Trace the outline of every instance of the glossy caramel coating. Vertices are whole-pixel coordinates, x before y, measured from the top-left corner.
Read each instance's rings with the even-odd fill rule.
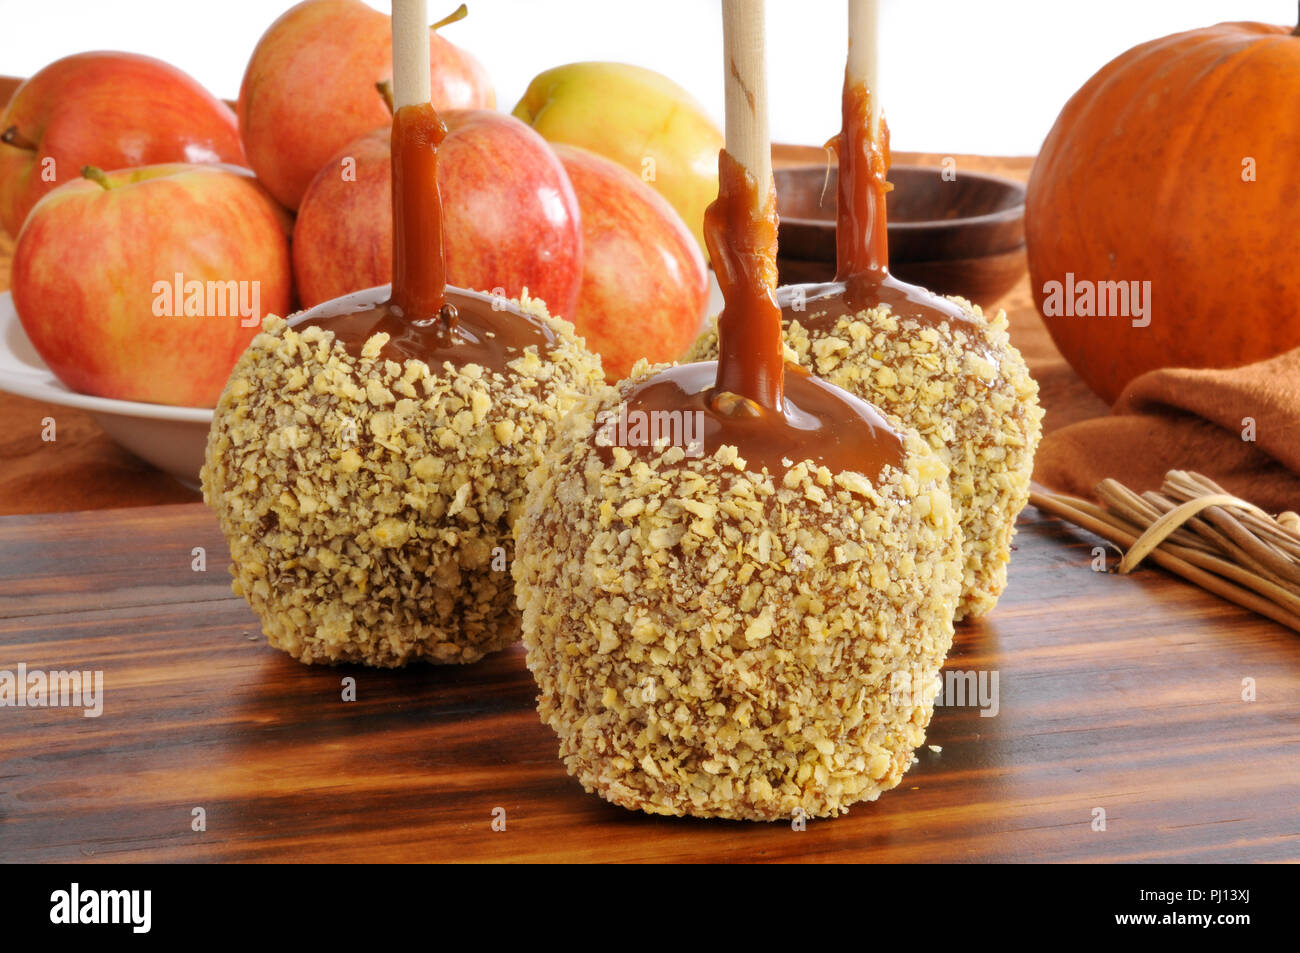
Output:
[[[827,283],[782,287],[777,293],[789,355],[803,366],[880,409],[897,426],[915,429],[950,466],[952,499],[963,537],[963,592],[956,616],[980,615],[991,609],[1004,589],[1016,517],[1027,502],[1034,455],[1041,433],[1042,411],[1037,402],[1037,386],[1008,336],[1005,314],[988,317],[967,301],[937,296],[923,288],[900,281],[889,273],[885,210],[888,134],[882,120],[880,142],[873,144],[868,134],[870,99],[866,88],[846,84],[843,99],[843,127],[836,143],[840,164],[837,234],[837,280]],[[687,354],[691,360],[709,360],[719,353],[716,333],[708,329]]]
[[[545,360],[530,346],[497,371],[472,362],[431,367],[422,360],[395,361],[385,358],[386,332],[377,332],[354,354],[324,328],[269,318],[233,371],[215,411],[202,477],[205,501],[214,509],[230,548],[235,592],[247,598],[271,644],[304,662],[400,666],[413,662],[470,663],[518,638],[518,617],[509,566],[513,553],[512,526],[524,504],[525,480],[574,402],[603,384],[603,371],[566,322],[548,316],[542,303],[524,300],[512,306],[543,326],[555,343]]]
[[[933,680],[951,643],[953,613],[960,580],[960,539],[949,503],[946,467],[915,433],[905,431],[903,462],[872,476],[797,463],[777,475],[758,470],[730,443],[693,460],[678,446],[651,455],[602,446],[594,419],[634,400],[637,386],[663,377],[642,364],[616,391],[603,391],[588,413],[572,414],[530,480],[527,509],[516,525],[516,576],[528,665],[538,682],[541,719],[556,732],[564,764],[585,788],[616,804],[646,813],[787,821],[799,815],[834,816],[899,784],[924,738],[932,703],[909,690]]]
[[[887,274],[860,274],[829,282],[782,286],[775,295],[782,312],[783,324],[796,319],[806,328],[825,328],[833,325],[843,318],[885,305],[896,316],[930,326],[939,326],[954,322],[969,325],[977,320],[969,309],[952,299],[937,295],[922,287],[908,283]]]
[[[901,317],[885,304],[847,314],[843,294],[809,295],[807,311],[789,311],[785,332],[790,358],[827,380],[879,408],[894,426],[917,431],[951,467],[951,493],[963,537],[964,583],[958,618],[989,612],[1004,589],[1016,517],[1027,502],[1034,456],[1043,428],[1036,386],[1021,355],[1010,342],[1006,317],[1001,312],[988,317],[969,303],[945,299],[946,303],[966,310],[965,320],[934,322],[917,316]],[[716,335],[709,329],[698,340],[687,357],[706,361],[717,354]]]
[[[475,364],[499,373],[530,346],[544,357],[556,341],[547,327],[503,298],[447,286],[441,197],[438,185],[438,148],[448,131],[430,103],[398,108],[392,126],[393,284],[363,291],[326,302],[297,317],[290,324],[299,329],[314,325],[330,332],[355,358],[375,334],[387,334],[381,356],[399,363],[412,358],[434,368]]]
[[[903,458],[903,442],[900,433],[869,404],[789,363],[785,366],[782,405],[777,412],[751,401],[737,401],[725,411],[719,409],[715,381],[719,372],[717,362],[709,361],[672,366],[651,375],[629,389],[625,402],[626,412],[680,411],[701,413],[703,452],[709,456],[724,445],[734,446],[754,472],[783,473],[801,460],[836,472],[855,471],[875,480],[887,466],[900,466]],[[660,452],[654,448],[627,447],[634,452]]]
[[[755,472],[782,473],[801,460],[836,471],[856,471],[874,480],[886,466],[901,464],[904,449],[900,435],[866,403],[784,361],[780,308],[773,294],[776,277],[776,224],[774,196],[760,196],[754,178],[723,149],[719,156],[720,193],[706,214],[705,235],[726,304],[717,322],[720,346],[717,362],[664,369],[639,383],[628,395],[627,410],[649,413],[702,413],[706,453],[725,445],[735,446]]]
[[[389,336],[381,351],[383,357],[400,363],[414,358],[436,369],[449,362],[455,367],[471,363],[499,372],[524,351],[533,347],[541,357],[549,353],[556,341],[553,332],[533,315],[522,313],[512,302],[485,293],[445,287],[443,309],[450,309],[434,319],[413,323],[394,305],[388,285],[337,298],[292,318],[290,324],[299,329],[314,325],[328,331],[354,356],[376,333]]]
[[[586,350],[568,323],[550,317],[543,303],[522,298],[515,302],[445,285],[436,148],[445,130],[429,105],[398,109],[393,125],[395,283],[325,303],[289,322],[269,317],[234,369],[215,411],[202,477],[205,500],[215,511],[230,548],[235,588],[258,614],[269,643],[304,662],[401,666],[413,661],[469,663],[506,646],[519,634],[510,570],[512,524],[523,507],[525,479],[571,405],[603,381],[599,360]]]
[[[393,263],[392,304],[396,312],[412,323],[422,323],[439,317],[445,300],[446,275],[442,203],[438,180],[438,148],[449,131],[430,103],[402,106],[395,111],[391,132],[393,235]]]
[[[716,200],[706,209],[704,234],[709,254],[725,303],[718,320],[721,354],[717,370],[716,391],[720,394],[736,394],[768,409],[779,409],[783,391],[783,359],[780,312],[772,293],[777,285],[777,226],[774,193],[770,182],[764,184],[765,194],[759,195],[759,182],[724,149],[719,154],[719,191]]]
[[[839,319],[886,305],[895,316],[937,326],[952,321],[968,322],[972,318],[966,309],[921,287],[901,281],[889,273],[889,257],[886,195],[893,187],[887,180],[890,159],[888,126],[881,117],[877,142],[870,135],[871,93],[863,83],[849,83],[847,71],[842,96],[842,129],[832,142],[838,158],[836,247],[837,251],[837,274],[834,282],[789,286],[779,289],[777,295],[785,320],[796,319],[809,329],[836,324]]]
[[[892,187],[887,180],[890,153],[888,127],[882,115],[879,126],[879,142],[872,142],[870,135],[871,94],[863,83],[850,84],[847,71],[841,100],[842,112],[842,130],[833,141],[839,168],[837,192],[837,277],[842,279],[852,275],[874,275],[882,278],[888,270],[888,239],[885,195]]]

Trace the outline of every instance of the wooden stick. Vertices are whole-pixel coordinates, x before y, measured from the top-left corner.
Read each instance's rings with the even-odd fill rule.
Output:
[[[1217,595],[1300,632],[1300,614],[1290,612],[1281,606],[1253,592],[1199,568],[1188,561],[1158,548],[1149,557],[1159,565]],[[1116,544],[1130,548],[1139,538],[1072,505],[1072,498],[1057,496],[1031,491],[1030,502],[1044,511],[1055,514]]]
[[[765,0],[723,0],[723,28],[726,59],[725,98],[726,125],[725,136],[726,151],[754,178],[760,202],[769,204],[775,200],[772,182],[770,139],[767,109],[767,89],[765,55]],[[766,214],[770,206],[759,210]]]
[[[1248,516],[1281,530],[1262,510],[1224,491],[1211,481],[1199,475],[1172,471],[1167,475],[1165,487],[1175,499],[1188,501],[1173,509],[1179,510],[1196,501],[1215,499],[1222,505],[1202,506],[1204,513],[1186,520],[1186,526],[1215,545],[1218,550],[1235,562],[1242,564],[1295,593],[1300,594],[1300,561],[1290,552],[1259,536],[1244,525],[1242,520]],[[1231,505],[1236,512],[1230,512],[1222,507]]]
[[[1275,520],[1259,508],[1241,501],[1241,509],[1231,515],[1234,519],[1256,531],[1255,535],[1271,546],[1279,555],[1300,562],[1300,534],[1293,532],[1279,519]],[[1180,471],[1169,471],[1162,489],[1167,495],[1176,500],[1190,499],[1206,493],[1221,493],[1226,492],[1211,480],[1199,474]]]
[[[392,25],[394,106],[397,110],[405,106],[430,102],[430,33],[426,10],[426,0],[393,0]]]
[[[1171,554],[1197,567],[1227,578],[1255,591],[1300,617],[1300,597],[1285,590],[1247,569],[1214,555],[1198,550],[1166,542],[1162,548]],[[1097,529],[1091,529],[1117,545],[1133,545],[1124,541],[1131,539],[1136,543],[1142,534],[1141,527],[1122,521],[1086,500],[1058,495],[1054,497],[1038,497],[1040,508],[1048,509],[1055,503],[1061,503],[1059,516],[1067,509],[1076,515],[1097,521],[1098,525],[1114,527],[1115,532],[1100,533]]]
[[[1171,534],[1161,547],[1200,567],[1226,575],[1271,597],[1277,595],[1280,599],[1294,600],[1296,611],[1300,613],[1300,595],[1294,595],[1273,584],[1247,569],[1225,559],[1216,551],[1204,546],[1190,546],[1172,543],[1175,534]],[[1065,506],[1072,515],[1084,516],[1097,525],[1113,527],[1119,536],[1137,541],[1154,520],[1143,519],[1137,520],[1097,505],[1088,500],[1063,494],[1042,494],[1034,491],[1032,495],[1036,505],[1062,515],[1057,509]],[[1120,541],[1107,534],[1106,539],[1119,545]]]
[[[849,84],[865,83],[870,98],[870,115],[869,134],[871,143],[876,149],[880,148],[880,131],[881,99],[879,81],[879,0],[848,0],[848,54],[847,71]]]
[[[1105,505],[1137,527],[1148,526],[1158,520],[1163,514],[1174,507],[1157,495],[1154,499],[1145,494],[1140,496],[1116,480],[1108,479],[1098,484],[1094,491]],[[1185,528],[1180,528],[1168,537],[1170,542],[1212,554],[1217,550],[1209,543],[1200,539]]]
[[[1198,516],[1188,519],[1184,526],[1184,530],[1195,534],[1195,538],[1207,544],[1209,552],[1227,557],[1252,569],[1262,569],[1259,563],[1253,559],[1248,552],[1235,544],[1231,537],[1221,532],[1208,522]],[[1197,498],[1195,493],[1188,497],[1174,495],[1171,499],[1153,491],[1148,491],[1142,495],[1162,514],[1172,512],[1182,502]]]
[[[1225,494],[1214,494],[1185,502],[1162,516],[1150,526],[1139,542],[1132,547],[1121,562],[1118,572],[1125,574],[1131,572],[1146,556],[1154,551],[1166,538],[1172,532],[1197,514],[1209,507],[1233,501],[1235,498]]]
[[[1123,542],[1130,548],[1120,567],[1134,560],[1156,532],[1164,514],[1184,507],[1150,490],[1139,497],[1115,480],[1105,480],[1095,488],[1109,510],[1082,499],[1062,495],[1034,494],[1038,504],[1114,542]],[[1237,583],[1271,601],[1285,613],[1300,617],[1300,589],[1254,562],[1247,551],[1205,521],[1195,517],[1183,525],[1195,531],[1196,548],[1174,543],[1175,538],[1187,538],[1186,532],[1169,533],[1158,549],[1191,565]],[[1165,488],[1176,499],[1203,500],[1214,495],[1230,500],[1235,509],[1233,516],[1253,510],[1279,534],[1290,537],[1290,530],[1274,523],[1267,514],[1229,494],[1200,474],[1172,471],[1167,475]],[[1209,589],[1254,609],[1254,604],[1209,585]],[[1193,574],[1179,573],[1199,584],[1201,580]]]

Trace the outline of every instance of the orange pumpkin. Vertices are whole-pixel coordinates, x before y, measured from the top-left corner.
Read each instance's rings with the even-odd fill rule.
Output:
[[[1108,64],[1072,97],[1055,123],[1035,164],[1027,193],[1026,232],[1032,289],[1050,332],[1065,357],[1095,392],[1111,402],[1135,376],[1159,367],[1233,367],[1272,356],[1300,345],[1300,37],[1284,27],[1254,23],[1226,23],[1162,38],[1131,49]]]

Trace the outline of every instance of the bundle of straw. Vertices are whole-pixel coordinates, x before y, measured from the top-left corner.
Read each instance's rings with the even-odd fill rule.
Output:
[[[1161,490],[1139,494],[1110,478],[1094,488],[1101,505],[1080,498],[1036,490],[1031,493],[1030,503],[1127,549],[1117,571],[1126,575],[1147,559],[1215,594],[1300,632],[1300,516],[1288,511],[1275,517],[1227,492],[1204,475],[1174,469],[1166,474]]]

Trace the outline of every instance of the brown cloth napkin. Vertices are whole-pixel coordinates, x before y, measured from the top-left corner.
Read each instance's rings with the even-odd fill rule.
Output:
[[[1054,429],[1045,437],[1036,460],[1035,479],[1050,487],[1086,496],[1099,481],[1110,475],[1138,491],[1158,488],[1167,469],[1191,469],[1206,474],[1233,493],[1271,512],[1300,509],[1300,348],[1272,359],[1231,370],[1168,369],[1150,372],[1132,381],[1122,392],[1110,414]]]

